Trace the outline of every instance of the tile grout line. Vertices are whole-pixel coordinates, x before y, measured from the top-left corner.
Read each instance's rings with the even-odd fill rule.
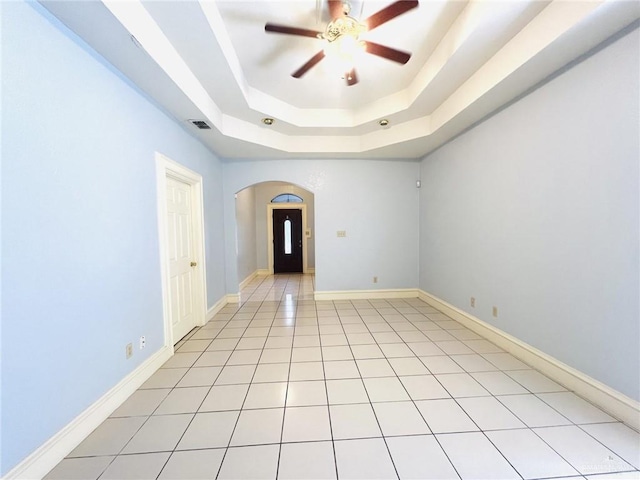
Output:
[[[493,429],[488,431],[497,431],[520,430],[529,430],[539,438],[556,454],[577,472],[581,475],[580,470],[569,461],[555,449],[550,445],[539,435],[535,432],[534,427],[530,427],[514,412],[497,397],[499,396],[492,394],[494,393],[489,392],[491,397],[498,401],[500,405],[506,408],[509,413],[510,413],[521,422],[526,427],[524,428],[502,429]],[[515,467],[511,462],[504,454],[494,443],[491,439],[486,433],[486,431],[480,428],[477,424],[464,409],[457,400],[457,398],[479,398],[477,397],[456,397],[450,396],[467,415],[480,430],[483,434],[491,444],[505,459],[514,470],[522,477],[522,475]],[[571,422],[571,426],[575,426],[581,429],[579,424],[577,424],[564,416],[564,415],[543,399],[539,398],[537,394],[525,386],[520,384],[520,385],[532,395],[537,398],[548,406],[562,417],[567,419],[567,421]],[[547,426],[543,428],[559,427],[568,426],[566,425],[557,425],[555,426]],[[463,370],[473,378],[470,372],[466,370],[461,364],[460,366]],[[499,366],[494,365],[498,370],[498,372],[505,373]],[[604,447],[611,452],[615,454],[613,451],[600,442],[603,447]],[[441,384],[442,387],[450,394],[450,393],[445,386]],[[445,352],[447,356],[451,357],[452,354],[448,354]],[[489,363],[493,363],[490,360],[486,359]],[[440,383],[435,374],[434,377]],[[516,379],[512,379],[514,381],[519,384]],[[478,354],[483,358],[485,358],[477,352],[475,353]],[[620,458],[624,461],[623,458],[616,454]],[[455,359],[450,359],[456,363]],[[538,371],[532,368],[531,370]],[[413,323],[410,319],[409,322]],[[609,423],[607,422],[601,422],[604,423]],[[483,386],[485,389],[487,388]],[[485,396],[481,398],[485,398]],[[509,352],[504,352],[507,353]],[[584,432],[587,433],[589,432]],[[437,436],[436,439],[437,441]],[[627,463],[629,462],[624,462]]]
[[[277,479],[279,475],[280,469],[280,463],[282,455],[282,451],[284,428],[286,420],[287,412],[287,401],[289,390],[289,386],[291,375],[291,369],[293,353],[293,347],[295,340],[295,327],[293,332],[292,338],[290,354],[288,366],[287,380],[286,384],[282,423],[280,431],[280,441],[278,451],[278,456],[276,466],[276,474],[275,478]],[[294,317],[294,324],[298,306],[296,302]]]
[[[428,428],[439,447],[447,459],[447,460],[460,479],[462,476],[455,465],[452,461],[449,455],[443,447],[439,439],[425,418],[421,411],[416,404],[415,400],[412,397],[399,377],[396,371],[387,359],[387,361],[394,372],[395,372],[399,382],[404,389],[408,397],[411,401],[413,405],[416,409]],[[447,393],[451,395],[449,391],[440,382],[434,374],[433,377]],[[423,363],[417,355],[414,357],[417,358],[430,373],[432,371]],[[410,348],[405,341],[405,345],[414,353]]]
[[[224,370],[228,363],[236,348],[240,341],[238,339],[234,348],[231,352],[229,356],[226,360],[220,371],[214,380],[206,395],[203,398],[191,421],[181,436],[180,440],[177,442],[176,447],[177,447],[191,425],[195,419],[206,399],[213,389],[216,382]],[[211,341],[207,348],[211,346],[215,340],[224,338],[218,338],[224,329],[227,328],[241,309],[241,305],[235,312],[227,321],[223,327],[218,333]],[[189,369],[196,368],[195,363],[203,356],[201,355],[194,363]],[[160,475],[166,466],[173,453],[171,455],[163,467],[159,475]],[[226,448],[225,450],[225,454],[223,454],[223,458],[221,461],[221,465],[226,453]],[[248,326],[244,328],[243,335],[246,330]],[[209,350],[205,349],[203,352],[203,354]],[[217,351],[226,351],[224,350],[214,350]],[[176,452],[175,447],[173,452]],[[202,413],[208,413],[207,411]],[[229,339],[225,337],[224,339]]]
[[[345,333],[345,337],[347,339],[347,343],[357,369],[360,375],[362,384],[366,394],[369,401],[368,404],[372,411],[386,449],[387,451],[393,467],[397,478],[399,479],[401,478],[392,455],[388,444],[385,438],[384,432],[382,428],[369,393],[366,387],[362,373],[358,364],[355,360],[355,356],[353,354],[353,350],[351,345],[348,340]],[[358,313],[358,317],[362,320],[362,318]],[[390,364],[388,365],[392,368]],[[368,328],[369,327],[365,325]]]
[[[231,446],[231,442],[241,416],[242,412],[242,408],[248,396],[251,384],[250,382],[246,392],[241,406],[239,411],[228,441],[226,442],[227,444],[215,477],[218,478],[222,469],[228,451]],[[239,339],[234,349],[227,360],[226,364],[236,350],[237,346],[240,342]],[[249,303],[249,299],[246,303],[241,303],[237,312],[241,311],[242,307]],[[260,305],[251,319],[255,318],[255,314],[259,311],[260,306],[264,303],[260,301]],[[255,375],[257,368],[258,363],[257,362],[252,376],[252,380]],[[251,320],[244,329],[243,335],[251,323]],[[261,357],[264,350],[264,344],[260,356]],[[224,370],[224,366],[223,369],[220,373],[221,375]],[[215,381],[211,388],[215,385]],[[241,335],[240,339],[243,337]],[[266,339],[265,342],[266,345]],[[259,363],[259,357],[258,360]]]
[[[394,367],[390,360],[396,358],[415,358],[421,363],[437,382],[456,404],[479,430],[489,442],[500,454],[514,470],[521,476],[520,472],[516,469],[497,446],[491,440],[485,432],[519,430],[527,430],[531,431],[561,459],[577,471],[580,472],[577,468],[573,467],[573,464],[567,460],[544,440],[534,429],[535,427],[530,427],[515,413],[509,409],[509,407],[498,398],[498,394],[493,393],[487,389],[489,395],[485,395],[480,397],[473,396],[469,397],[453,397],[450,392],[431,371],[420,357],[410,347],[411,342],[406,339],[411,338],[408,333],[414,330],[396,330],[394,326],[402,328],[399,324],[403,324],[406,322],[416,328],[418,332],[425,336],[430,342],[435,344],[435,342],[424,333],[416,323],[421,323],[416,320],[411,320],[405,315],[413,312],[406,311],[411,308],[423,315],[438,326],[440,330],[444,331],[451,334],[450,330],[441,326],[435,321],[430,319],[427,314],[420,310],[417,305],[401,300],[396,300],[390,301],[384,300],[384,303],[377,301],[373,303],[366,301],[380,316],[382,321],[373,323],[384,323],[402,340],[396,344],[401,344],[413,352],[413,356],[409,357],[399,356],[401,357],[387,357],[387,354],[381,349],[380,344],[373,334],[370,328],[370,322],[366,322],[359,310],[363,310],[363,305],[359,300],[355,303],[351,301],[340,302],[339,307],[349,306],[355,310],[355,314],[351,313],[350,309],[340,308],[348,313],[343,313],[343,317],[350,316],[357,316],[361,322],[353,324],[363,325],[368,334],[372,336],[375,343],[369,344],[366,343],[361,345],[374,345],[382,352],[383,357],[391,368],[395,375],[390,377],[366,377],[369,378],[396,378],[400,383],[413,405],[418,411],[426,425],[429,426],[421,411],[417,408],[416,401],[412,398],[398,373],[397,367]],[[178,451],[175,447],[170,450],[155,451],[151,452],[128,453],[126,454],[121,452],[132,442],[134,438],[153,416],[157,417],[166,416],[191,414],[191,412],[182,413],[178,412],[163,414],[156,414],[157,411],[173,392],[186,388],[198,387],[198,385],[179,387],[178,384],[191,372],[196,368],[205,368],[208,366],[200,367],[196,367],[195,364],[208,350],[214,341],[220,339],[219,336],[225,328],[232,328],[233,318],[241,312],[243,307],[255,303],[262,305],[266,302],[279,304],[273,314],[274,315],[264,342],[262,346],[260,356],[255,364],[252,376],[239,412],[232,432],[226,447],[221,447],[188,449],[183,451],[214,450],[218,450],[224,448],[225,451],[219,465],[217,476],[220,474],[228,449],[231,448],[230,443],[237,426],[240,416],[244,410],[247,399],[255,378],[257,370],[260,364],[260,360],[264,354],[269,335],[274,327],[287,326],[285,325],[276,325],[276,323],[282,323],[282,319],[276,318],[283,301],[282,299],[287,295],[291,295],[297,299],[295,302],[295,311],[293,315],[294,322],[291,348],[289,356],[287,380],[287,387],[285,391],[285,401],[282,424],[280,431],[280,438],[277,464],[276,471],[276,478],[279,473],[280,462],[283,444],[283,440],[284,424],[286,416],[287,403],[289,385],[291,381],[292,361],[296,337],[315,337],[315,334],[307,335],[295,335],[298,320],[302,321],[308,317],[301,317],[299,320],[297,315],[302,302],[308,301],[299,299],[300,293],[303,289],[301,280],[297,282],[298,288],[292,291],[288,290],[291,280],[291,276],[287,276],[285,287],[281,288],[278,281],[274,281],[270,282],[269,291],[278,296],[281,300],[267,300],[270,294],[268,292],[263,295],[262,299],[258,302],[250,299],[255,295],[261,296],[257,294],[258,288],[254,288],[252,295],[232,314],[231,318],[224,320],[224,324],[212,339],[195,339],[193,338],[204,326],[194,329],[187,334],[186,338],[180,341],[180,349],[188,342],[193,341],[210,340],[206,348],[200,352],[193,352],[199,354],[193,362],[180,377],[173,386],[168,388],[168,393],[153,410],[150,415],[144,415],[146,418],[139,428],[133,434],[119,451],[102,470],[97,477],[102,477],[108,469],[118,457],[124,457],[132,455],[159,453],[170,453],[165,461],[158,475],[161,475],[174,453]],[[517,419],[523,423],[524,428],[508,428],[492,429],[486,431],[480,428],[474,419],[470,417],[466,411],[458,401],[458,399],[469,398],[486,398],[492,397],[504,408]],[[368,402],[358,403],[361,405],[369,405],[373,412],[384,442],[397,475],[399,475],[395,462],[388,445],[386,438],[418,436],[420,434],[392,435],[385,435],[381,427],[379,419],[368,391],[365,386],[363,377],[354,354],[352,346],[360,345],[358,342],[352,345],[344,327],[350,323],[343,323],[342,318],[338,312],[340,310],[336,310],[337,319],[344,336],[347,340],[346,345],[351,353],[352,359],[360,376],[358,378],[364,387],[367,396]],[[318,306],[316,300],[311,300],[307,306],[313,304],[315,311],[315,321],[318,328],[318,337],[320,345],[320,359],[325,385],[325,394],[327,398],[327,407],[329,418],[334,459],[334,466],[337,475],[338,471],[335,442],[333,435],[333,426],[331,420],[331,405],[329,401],[328,389],[325,365],[324,348],[322,341],[322,335],[320,332],[320,320]],[[193,422],[200,411],[205,400],[212,390],[218,378],[228,363],[234,353],[248,349],[242,349],[238,350],[238,346],[242,341],[255,318],[260,308],[259,306],[255,311],[252,311],[252,318],[248,319],[237,319],[243,321],[247,320],[248,322],[243,328],[243,333],[238,339],[233,349],[213,381],[208,391],[204,396],[199,406],[193,414],[191,419],[176,444],[176,448]],[[494,371],[506,375],[511,380],[522,387],[527,393],[518,393],[499,395],[502,397],[521,395],[531,395],[563,418],[565,418],[563,414],[538,395],[546,392],[537,393],[521,384],[519,381],[513,378],[507,373],[513,370],[504,370],[486,358],[482,354],[470,346],[465,344],[469,348],[475,352],[473,354],[478,355],[491,364],[495,366],[498,370],[487,370],[488,373]],[[570,425],[556,425],[540,427],[538,428],[548,428],[568,426],[578,427],[579,431],[585,434],[596,442],[608,451],[614,454],[627,464],[626,460],[598,439],[583,428],[587,425],[608,424],[624,424],[616,419],[609,421],[582,423],[577,423],[573,420],[567,419]],[[473,376],[473,373],[482,373],[486,371],[471,372],[465,369],[463,365],[458,363],[452,356],[457,355],[464,355],[466,353],[457,354],[453,353],[451,354],[443,351],[443,355],[461,367],[464,373],[472,378],[485,389],[487,388]],[[457,470],[449,458],[447,453],[439,442],[438,435],[446,435],[458,433],[469,433],[467,432],[451,432],[436,434],[431,431],[434,438],[437,442],[440,449],[456,472]],[[397,315],[389,312],[381,314],[378,308],[386,309],[391,308],[395,310],[403,320],[399,322],[389,321],[384,315]],[[638,472],[640,470],[631,464],[631,470],[617,470],[614,472],[606,472],[611,473]],[[70,458],[86,458],[103,457],[109,455],[89,455],[80,457],[67,457]],[[137,390],[164,390],[164,387],[141,389]],[[310,441],[286,442],[295,444],[302,443],[316,442],[316,440]],[[141,417],[138,415],[132,415],[121,417],[109,417],[112,418],[122,418]],[[383,402],[386,403],[393,403],[404,402],[405,400]],[[464,343],[465,342],[453,334],[457,341]],[[350,331],[349,334],[364,333],[356,331]],[[262,279],[259,285],[265,284],[265,279]],[[563,392],[575,394],[569,390],[563,390]],[[535,369],[527,368],[543,375]],[[358,438],[349,438],[344,440],[355,440]],[[272,442],[267,444],[257,444],[260,445],[272,445]],[[334,309],[337,307],[333,301],[332,303]],[[407,336],[402,336],[403,332],[407,332]],[[277,382],[259,382],[262,383],[279,383]],[[239,384],[228,384],[231,385],[244,385],[244,383]],[[378,438],[376,437],[363,437],[363,439],[368,438]],[[191,352],[178,352],[175,353],[193,353]],[[274,364],[263,364],[266,365],[275,365],[280,363]],[[308,362],[295,362],[298,363],[310,363]],[[183,368],[181,367],[168,367],[171,368]],[[335,404],[338,405],[350,405],[348,404]],[[407,309],[401,304],[407,305]],[[415,375],[404,375],[410,377]],[[367,356],[360,360],[367,359]],[[203,388],[209,385],[202,385]],[[248,338],[256,338],[254,337],[245,337]],[[249,409],[252,410],[260,410],[258,409]],[[263,407],[266,409],[271,407]],[[248,310],[245,315],[249,313]],[[471,355],[470,353],[465,355]]]
[[[340,478],[338,470],[337,459],[334,434],[333,429],[333,422],[332,422],[330,405],[325,367],[324,354],[322,343],[322,338],[320,332],[319,317],[315,317],[318,319],[318,336],[320,347],[320,351],[322,368],[324,381],[325,393],[327,401],[327,410],[329,422],[331,438],[331,443],[333,455],[334,463],[334,470],[336,475],[336,479]],[[316,304],[315,306],[316,316],[318,312]],[[336,313],[337,316],[337,310]]]
[[[149,421],[160,406],[165,401],[174,390],[175,386],[170,388],[167,394],[153,410],[147,417],[145,420],[131,437],[122,447],[107,466],[97,478],[99,479],[106,471],[115,461],[119,456],[124,455],[122,452],[132,441],[135,437]],[[172,454],[170,454],[167,458],[158,474],[159,476],[161,472],[164,469]],[[193,364],[187,370],[181,378],[182,379],[188,372],[192,368]],[[200,355],[194,361],[194,365],[196,360],[201,357],[203,352],[200,352]],[[193,416],[189,424],[189,426],[195,417],[194,413]],[[125,417],[108,417],[111,418],[127,418]],[[145,453],[157,453],[155,452],[142,452]],[[141,389],[137,389],[136,392],[140,390]],[[198,352],[193,352],[196,353]],[[132,417],[127,417],[130,418]],[[187,428],[188,430],[188,425]],[[183,434],[184,436],[184,431]],[[177,447],[177,442],[176,445]]]
[[[460,404],[457,399],[451,393],[441,381],[434,374],[434,378],[441,386],[451,397],[451,398],[465,414],[469,419],[478,429],[478,433],[482,433],[482,434],[491,444],[511,467],[516,474],[520,476],[521,479],[523,479],[523,475],[519,472],[511,462],[504,454],[500,449],[498,449],[485,432]],[[451,460],[448,454],[442,445],[437,435],[433,431],[417,406],[412,398],[412,400],[416,408],[429,428],[432,432],[436,441],[442,450],[454,469],[458,475],[462,478],[462,476],[454,464]],[[481,385],[481,386],[491,397],[496,398],[488,390]],[[473,378],[464,368],[462,365],[459,365],[466,374]],[[400,381],[408,395],[410,399],[411,396],[402,382]],[[420,358],[416,356],[421,363],[430,371],[428,368]],[[406,342],[404,342],[407,347],[413,352]],[[452,355],[444,352],[449,358]],[[450,359],[453,361],[457,364],[454,359]],[[477,398],[475,397],[468,397],[471,398]],[[447,329],[442,329],[445,331]],[[479,382],[475,381],[479,384],[480,386]],[[481,397],[485,398],[486,396]],[[526,426],[526,424],[522,423]]]
[[[194,413],[191,419],[177,441],[170,454],[167,458],[159,472],[156,478],[160,476],[166,467],[172,457],[176,451],[176,449],[184,437],[184,436],[194,421],[206,399],[211,392],[216,381],[224,369],[224,365],[218,373],[212,383],[207,392],[203,397],[198,407]],[[178,388],[177,386],[180,381],[194,368],[200,368],[195,366],[198,360],[199,360],[218,337],[224,328],[230,323],[233,318],[234,314],[225,324],[219,332],[210,340],[208,344],[198,357],[193,363],[187,370],[181,379],[176,384],[171,390],[167,396],[168,397],[172,392]],[[166,397],[158,406],[158,408],[166,401]],[[202,327],[201,327],[196,331],[200,331]],[[227,363],[230,357],[230,355],[227,359]]]
[[[148,422],[151,418],[155,412],[160,406],[167,398],[170,394],[176,387],[179,382],[186,376],[189,371],[193,366],[187,368],[187,370],[180,378],[174,387],[169,388],[169,392],[167,394],[153,411],[148,415],[144,415],[147,417],[145,420],[135,432],[131,437],[113,457],[112,459],[106,466],[97,478],[99,479],[120,455],[126,455],[122,453],[122,452],[133,439],[142,429]],[[159,474],[165,468],[166,464],[171,456],[170,454],[166,461],[163,465]],[[137,417],[139,416],[111,417],[106,418],[126,418]],[[191,337],[194,333],[189,332],[187,335],[191,334]],[[136,392],[142,389],[141,388],[137,388]],[[198,357],[199,359],[204,351],[203,351]],[[201,327],[194,330],[199,331]],[[154,452],[143,452],[146,453],[156,453]],[[195,418],[195,413],[194,416],[191,421]],[[162,369],[161,366],[158,370]],[[211,339],[210,345],[213,339]],[[198,353],[197,351],[192,353]],[[182,368],[180,367],[174,367],[177,368]],[[160,389],[165,389],[163,388],[157,388]],[[190,424],[192,422],[189,422],[189,426]],[[193,362],[197,361],[197,359]],[[190,353],[192,352],[187,352]],[[188,430],[188,425],[187,428]]]

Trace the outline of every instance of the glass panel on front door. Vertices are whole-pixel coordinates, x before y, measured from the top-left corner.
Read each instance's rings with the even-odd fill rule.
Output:
[[[292,253],[292,248],[291,225],[291,220],[287,219],[284,223],[284,253],[288,255]]]

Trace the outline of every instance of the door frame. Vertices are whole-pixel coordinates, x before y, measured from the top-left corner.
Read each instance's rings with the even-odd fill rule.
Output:
[[[303,267],[303,273],[307,273],[308,269],[307,264],[307,257],[308,253],[307,244],[307,237],[306,233],[308,228],[307,223],[307,205],[303,203],[289,203],[273,204],[267,204],[267,228],[268,240],[267,244],[268,250],[268,269],[270,274],[274,274],[274,270],[273,225],[273,210],[278,209],[302,210],[302,215]]]
[[[157,203],[159,244],[161,275],[164,335],[164,345],[173,351],[174,345],[173,331],[170,316],[169,253],[167,233],[167,178],[171,178],[190,185],[191,197],[191,210],[193,234],[193,249],[198,266],[194,275],[194,316],[196,326],[201,326],[205,324],[207,307],[206,300],[206,261],[204,253],[204,214],[203,181],[201,175],[157,152],[155,153],[156,167]]]

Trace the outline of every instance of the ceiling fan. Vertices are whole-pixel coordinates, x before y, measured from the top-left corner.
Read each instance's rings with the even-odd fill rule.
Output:
[[[302,28],[291,27],[269,23],[265,25],[265,32],[311,37],[325,41],[326,46],[291,75],[295,78],[300,78],[323,59],[327,53],[340,59],[344,66],[344,77],[349,87],[359,82],[353,62],[353,55],[360,50],[402,64],[406,64],[410,58],[411,54],[376,43],[359,39],[362,33],[369,31],[419,6],[418,0],[399,0],[380,10],[361,22],[350,16],[350,4],[341,0],[327,0],[331,19],[324,32]]]

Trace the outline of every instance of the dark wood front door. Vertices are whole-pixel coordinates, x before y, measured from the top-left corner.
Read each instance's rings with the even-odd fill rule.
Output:
[[[302,231],[302,211],[298,209],[273,209],[273,231],[274,253],[274,273],[303,273]]]

